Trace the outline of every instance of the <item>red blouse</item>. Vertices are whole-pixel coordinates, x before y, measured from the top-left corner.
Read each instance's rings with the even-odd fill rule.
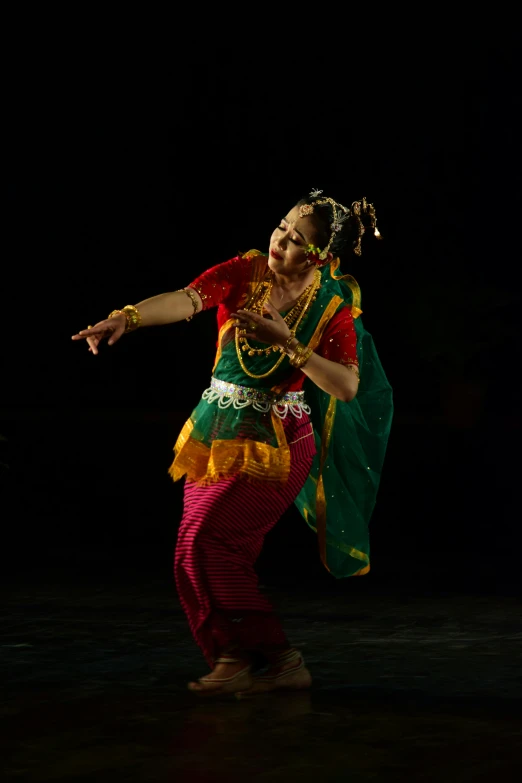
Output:
[[[251,278],[252,257],[238,256],[205,271],[187,286],[197,291],[201,298],[204,311],[217,305],[218,329],[222,326],[235,310],[244,305],[246,290]],[[358,364],[356,349],[356,336],[353,319],[350,308],[345,306],[335,313],[327,325],[316,351],[317,354],[327,359],[343,364]],[[292,378],[291,389],[300,387],[304,379],[303,373],[297,370],[296,379]]]

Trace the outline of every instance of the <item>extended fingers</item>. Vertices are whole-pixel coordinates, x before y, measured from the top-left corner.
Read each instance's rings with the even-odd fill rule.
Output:
[[[268,301],[264,303],[264,309],[269,313],[273,320],[283,320],[282,316],[281,315],[277,309],[273,306],[273,304]]]
[[[96,355],[99,353],[98,346],[102,339],[106,336],[110,336],[109,343],[110,344],[114,343],[113,334],[115,330],[105,322],[102,322],[94,326],[90,326],[86,329],[79,331],[78,334],[72,336],[73,340],[85,339],[89,347],[89,351]]]
[[[237,313],[233,313],[232,315],[240,318],[247,321],[259,322],[264,320],[260,315],[251,311],[239,309]]]
[[[73,335],[71,339],[75,340],[82,339],[86,339],[92,336],[97,335],[102,335],[106,328],[92,327],[91,328],[85,329],[78,332],[77,334]]]
[[[79,331],[78,334],[82,336],[88,336],[92,334],[97,334],[101,335],[109,329],[109,324],[105,322],[101,322],[95,325]]]
[[[263,325],[267,321],[263,317],[258,314],[245,310],[238,310],[237,313],[232,313],[230,317],[237,318],[234,325],[237,327],[249,327]]]
[[[98,337],[94,335],[90,336],[87,336],[86,341],[87,339],[87,343],[89,346],[89,351],[91,351],[94,355],[98,355],[98,351],[97,347],[99,342],[100,341]]]

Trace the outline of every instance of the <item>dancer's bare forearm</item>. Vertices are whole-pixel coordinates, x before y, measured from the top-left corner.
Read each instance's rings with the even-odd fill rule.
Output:
[[[180,321],[192,316],[195,312],[192,300],[184,291],[177,291],[160,294],[155,296],[141,301],[135,305],[139,311],[141,318],[141,327],[163,325]],[[201,311],[202,307],[201,299],[194,289],[189,289],[197,301],[197,312]]]
[[[301,370],[320,388],[327,393],[345,402],[349,402],[356,396],[358,389],[358,382],[357,375],[354,371],[339,363],[324,358],[313,352],[309,359]]]

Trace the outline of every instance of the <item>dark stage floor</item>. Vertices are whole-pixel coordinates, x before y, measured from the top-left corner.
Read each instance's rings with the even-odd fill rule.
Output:
[[[3,700],[2,761],[6,781],[224,781],[321,781],[432,781],[448,783],[515,781],[521,772],[522,743],[521,696],[522,690],[520,601],[514,595],[492,596],[409,591],[347,580],[340,589],[267,589],[283,616],[291,639],[303,652],[316,680],[310,693],[269,695],[250,700],[200,701],[186,690],[186,681],[207,671],[201,655],[191,640],[170,579],[94,580],[91,585],[57,575],[28,583],[19,578],[8,587],[1,648],[2,672],[8,683]]]

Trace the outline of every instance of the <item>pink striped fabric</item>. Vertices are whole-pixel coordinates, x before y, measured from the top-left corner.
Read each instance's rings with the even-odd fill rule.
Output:
[[[175,552],[174,571],[179,597],[193,635],[209,664],[226,651],[238,650],[255,655],[266,655],[288,647],[288,641],[270,603],[258,590],[258,578],[254,566],[261,551],[265,536],[294,501],[308,475],[315,452],[311,423],[305,414],[300,421],[290,414],[283,422],[291,453],[291,473],[285,486],[257,484],[236,476],[205,486],[189,481],[185,481],[184,508]]]

